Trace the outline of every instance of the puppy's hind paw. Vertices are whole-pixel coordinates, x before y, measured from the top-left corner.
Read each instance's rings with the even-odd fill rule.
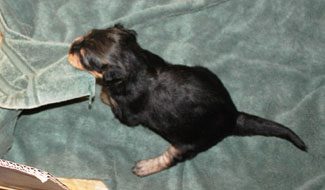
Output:
[[[140,177],[144,177],[150,175],[154,173],[156,173],[156,171],[154,171],[153,164],[153,162],[149,160],[144,160],[137,162],[135,166],[132,169],[133,174],[134,174]]]
[[[136,163],[135,167],[133,167],[132,172],[136,175],[140,177],[144,177],[152,174],[157,173],[170,167],[176,164],[175,157],[175,156],[179,154],[180,151],[174,147],[172,145],[171,147],[161,155],[152,159],[142,160]]]
[[[140,177],[143,177],[151,175],[159,172],[165,169],[169,168],[170,165],[164,162],[161,156],[156,158],[146,160],[142,160],[136,163],[135,167],[133,167],[132,172],[136,175]]]

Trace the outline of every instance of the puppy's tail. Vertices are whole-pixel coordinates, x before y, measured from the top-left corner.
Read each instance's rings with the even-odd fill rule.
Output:
[[[250,136],[257,135],[268,136],[272,136],[284,139],[289,141],[302,151],[306,151],[307,153],[307,147],[305,144],[293,131],[286,127],[278,123],[268,120],[252,115],[243,112],[239,112],[236,123],[236,126],[233,132],[233,135],[242,136]]]

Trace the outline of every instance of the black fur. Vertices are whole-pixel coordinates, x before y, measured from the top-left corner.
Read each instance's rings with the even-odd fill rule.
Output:
[[[197,154],[208,149],[227,137],[232,135],[243,136],[259,135],[268,136],[275,136],[289,141],[302,150],[307,151],[304,143],[294,132],[280,124],[241,112],[237,110],[228,92],[218,77],[208,69],[198,66],[192,67],[168,63],[158,56],[142,48],[137,44],[135,31],[125,29],[122,25],[117,26],[103,30],[94,30],[84,38],[82,42],[72,47],[70,51],[75,51],[75,47],[85,49],[88,55],[80,58],[87,70],[94,70],[103,73],[103,81],[105,89],[116,103],[116,106],[112,106],[112,111],[120,122],[128,126],[136,126],[141,125],[150,129],[182,151],[181,155],[174,159],[174,163],[191,158]]]

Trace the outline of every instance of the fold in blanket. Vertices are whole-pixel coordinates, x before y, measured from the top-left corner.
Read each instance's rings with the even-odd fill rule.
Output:
[[[0,107],[10,109],[28,109],[38,107],[44,105],[65,101],[84,96],[90,96],[94,93],[95,79],[87,73],[79,72],[67,64],[66,54],[68,49],[68,44],[36,41],[27,37],[18,34],[9,29],[0,13],[0,30],[1,34],[0,57]]]

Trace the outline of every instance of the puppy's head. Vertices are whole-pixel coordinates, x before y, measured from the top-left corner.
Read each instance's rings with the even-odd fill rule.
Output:
[[[103,78],[104,73],[108,71],[115,71],[119,74],[117,76],[121,78],[126,77],[132,70],[136,61],[136,57],[134,51],[140,48],[136,41],[136,32],[132,30],[125,29],[120,23],[112,27],[105,29],[96,29],[92,30],[87,34],[83,36],[77,38],[73,41],[69,50],[68,59],[70,64],[76,68],[81,70],[85,70],[90,72],[97,78]]]

